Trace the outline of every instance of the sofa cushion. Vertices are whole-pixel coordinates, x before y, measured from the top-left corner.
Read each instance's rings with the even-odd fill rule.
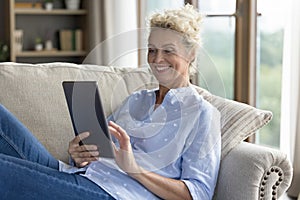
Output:
[[[237,145],[244,140],[253,134],[259,129],[268,123],[272,118],[272,112],[264,110],[258,109],[252,106],[246,104],[216,96],[210,93],[206,90],[202,88],[195,86],[196,90],[208,101],[218,109],[221,114],[221,123],[222,145],[222,159]]]
[[[107,117],[131,92],[141,89],[157,87],[157,82],[148,68],[131,68],[109,67],[90,65],[79,65],[68,63],[23,64],[19,63],[0,63],[0,102],[19,118],[46,147],[56,158],[64,161],[68,160],[67,150],[69,142],[74,136],[70,119],[62,87],[62,81],[69,80],[94,80],[98,81],[99,88]],[[257,109],[248,105],[216,96],[199,87],[195,86],[196,90],[208,101],[213,105],[221,112],[222,140],[222,158],[224,158],[232,148],[264,125],[268,123],[272,116],[272,112]]]

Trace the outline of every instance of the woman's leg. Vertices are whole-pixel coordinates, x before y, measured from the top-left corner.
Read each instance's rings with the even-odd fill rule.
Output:
[[[0,175],[1,179],[0,184],[0,190],[1,198],[6,199],[15,199],[30,200],[41,199],[45,200],[50,199],[62,199],[69,200],[84,199],[95,200],[93,199],[109,200],[114,199],[109,195],[96,184],[84,177],[79,175],[60,172],[59,171],[33,162],[10,156],[0,153]]]
[[[31,133],[24,125],[3,106],[0,103],[0,153],[1,153],[30,161],[38,163],[42,165],[57,169],[59,165],[58,162],[44,147]]]

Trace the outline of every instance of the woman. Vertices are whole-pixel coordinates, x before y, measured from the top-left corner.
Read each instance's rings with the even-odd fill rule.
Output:
[[[69,166],[53,158],[25,127],[4,108],[0,106],[0,153],[1,193],[5,198],[40,199],[54,198],[61,199],[184,199],[212,199],[217,178],[220,161],[220,136],[219,113],[190,86],[189,79],[189,69],[195,59],[199,42],[199,24],[202,18],[190,5],[177,10],[170,10],[153,15],[150,21],[150,34],[148,40],[148,62],[159,83],[159,89],[138,91],[129,96],[122,105],[108,119],[110,132],[115,140],[114,147],[116,157],[115,161],[101,159],[101,150],[93,145],[80,146],[78,141],[89,136],[89,133],[82,133],[70,142],[68,151],[74,166]]]

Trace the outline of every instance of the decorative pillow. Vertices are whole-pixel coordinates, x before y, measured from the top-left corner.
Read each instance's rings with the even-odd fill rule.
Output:
[[[268,123],[272,118],[272,112],[264,110],[258,109],[252,106],[246,104],[216,96],[208,92],[208,91],[197,86],[194,88],[208,101],[220,111],[221,115],[221,123],[222,145],[222,159],[239,143],[253,134],[259,129]]]

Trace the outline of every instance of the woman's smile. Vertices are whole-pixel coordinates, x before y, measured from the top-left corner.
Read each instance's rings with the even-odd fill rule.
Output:
[[[156,64],[155,69],[160,73],[162,73],[167,71],[172,68],[170,67],[172,66],[167,66],[163,65],[165,66],[157,65]]]

